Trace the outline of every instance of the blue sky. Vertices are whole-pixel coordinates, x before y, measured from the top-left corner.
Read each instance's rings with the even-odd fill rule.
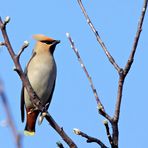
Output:
[[[87,144],[84,139],[73,134],[72,129],[77,127],[89,135],[100,138],[103,142],[109,145],[104,126],[101,122],[105,119],[97,114],[96,103],[87,79],[78,62],[74,53],[71,48],[66,36],[66,32],[70,33],[94,82],[99,95],[108,113],[113,115],[117,92],[118,75],[113,67],[108,60],[87,24],[77,2],[72,0],[56,1],[43,0],[41,1],[30,0],[22,1],[16,0],[10,1],[6,0],[1,2],[0,9],[0,14],[3,19],[8,15],[12,18],[7,27],[10,40],[15,51],[17,53],[22,45],[24,40],[28,40],[30,43],[29,47],[25,50],[21,57],[21,63],[24,68],[31,55],[35,42],[32,38],[33,34],[41,33],[59,40],[60,38],[61,42],[57,47],[54,55],[56,60],[58,70],[55,90],[52,102],[49,111],[58,124],[63,127],[68,134],[75,142],[79,148],[98,148],[97,144]],[[148,28],[148,16],[146,15],[136,54],[134,63],[125,81],[119,126],[120,132],[120,139],[119,144],[121,148],[133,148],[148,147],[147,138],[147,131],[148,119],[146,115],[148,111],[148,95],[147,91],[148,77],[148,70],[145,70],[148,63],[148,44],[147,40]],[[122,68],[125,65],[131,50],[137,27],[137,23],[141,12],[143,1],[137,0],[125,0],[121,2],[116,0],[112,1],[92,1],[84,1],[84,5],[91,19],[106,45],[111,54]],[[3,80],[5,84],[5,90],[8,97],[12,115],[19,133],[23,133],[25,124],[21,123],[20,112],[20,100],[21,82],[18,76],[13,70],[14,65],[5,47],[0,47],[0,76]],[[33,137],[23,137],[23,148],[40,147],[45,147],[56,148],[56,141],[60,141],[67,147],[68,147],[62,140],[60,136],[51,128],[45,120],[41,126],[36,125],[36,135]],[[9,127],[0,127],[0,144],[2,147],[15,148],[14,140],[10,131]],[[6,119],[3,107],[0,102],[0,122]],[[3,41],[1,34],[0,41]]]

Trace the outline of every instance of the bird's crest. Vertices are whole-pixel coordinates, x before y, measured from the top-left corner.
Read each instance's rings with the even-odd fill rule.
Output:
[[[41,34],[35,34],[37,35],[33,35],[33,38],[38,41],[42,41],[40,42],[44,41],[48,41],[51,42],[55,40],[51,38]]]

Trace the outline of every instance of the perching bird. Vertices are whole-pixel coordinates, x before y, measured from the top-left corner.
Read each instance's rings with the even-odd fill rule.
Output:
[[[51,101],[55,85],[56,77],[56,64],[53,55],[55,48],[58,43],[61,41],[53,39],[40,34],[32,36],[37,40],[37,42],[33,51],[32,57],[31,58],[28,63],[25,71],[27,76],[29,80],[31,85],[38,96],[43,105],[47,105],[47,109],[48,108]],[[25,135],[34,135],[35,133],[35,126],[37,118],[40,112],[38,110],[34,110],[35,107],[33,105],[30,100],[30,98],[25,88],[23,87],[22,86],[21,99],[21,118],[23,123],[24,121],[24,106],[26,110],[26,124],[24,132]]]

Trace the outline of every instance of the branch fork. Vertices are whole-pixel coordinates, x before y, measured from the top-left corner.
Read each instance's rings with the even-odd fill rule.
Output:
[[[112,127],[112,137],[109,130],[108,122],[104,122],[108,139],[112,148],[118,148],[118,138],[119,136],[118,123],[120,115],[120,111],[122,98],[123,89],[124,81],[131,67],[134,60],[134,56],[137,48],[138,43],[142,29],[142,27],[146,11],[147,7],[148,0],[144,0],[143,8],[142,9],[140,18],[138,24],[137,30],[130,55],[125,66],[125,68],[121,68],[117,63],[110,53],[106,47],[106,46],[102,40],[98,32],[95,28],[86,11],[83,5],[81,0],[77,0],[80,7],[88,24],[93,32],[98,42],[101,46],[111,64],[112,64],[119,75],[118,86],[117,96],[114,114],[113,117],[110,116],[106,113],[103,105],[97,94],[97,92],[94,86],[90,76],[84,64],[76,47],[75,46],[73,41],[69,33],[66,33],[68,39],[70,43],[71,47],[74,51],[82,68],[84,71],[91,85],[91,88],[95,97],[97,103],[98,109],[99,114],[100,114],[106,118],[110,123]],[[76,134],[80,135],[81,133],[81,131],[75,130]]]
[[[89,143],[93,143],[93,142],[98,144],[102,147],[100,148],[108,148],[103,142],[96,138],[90,136],[80,130],[76,128],[74,128],[73,131],[76,135],[79,135],[85,138],[86,138],[86,142]]]

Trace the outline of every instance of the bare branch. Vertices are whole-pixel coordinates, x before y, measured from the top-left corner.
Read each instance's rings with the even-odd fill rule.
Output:
[[[123,86],[125,78],[130,69],[134,59],[134,57],[138,43],[140,35],[142,30],[142,26],[144,19],[145,14],[147,7],[148,0],[144,0],[144,4],[142,10],[138,25],[137,32],[135,36],[135,37],[132,50],[126,65],[124,69],[120,68],[111,55],[107,49],[101,38],[90,19],[83,5],[81,0],[77,0],[80,7],[85,17],[88,24],[96,37],[97,40],[103,49],[106,55],[111,63],[115,68],[118,72],[119,76],[118,87],[117,99],[115,109],[114,117],[109,120],[112,126],[113,134],[112,138],[113,140],[114,147],[118,147],[118,137],[119,133],[118,128],[118,123],[120,112],[121,103],[122,99]]]
[[[118,84],[118,88],[117,97],[115,109],[114,118],[114,122],[118,122],[120,113],[121,104],[122,98],[123,88],[125,77],[124,73],[123,75],[123,70],[122,73],[119,78]]]
[[[83,132],[78,129],[74,128],[73,130],[76,135],[79,135],[87,139],[86,142],[88,143],[92,143],[92,142],[96,143],[102,147],[100,148],[107,148],[107,147],[103,142],[96,138],[89,136]]]
[[[10,17],[8,16],[7,15],[4,21],[3,26],[4,28],[7,24],[8,23],[10,22]]]
[[[64,131],[65,130],[59,131],[59,126],[54,120],[51,116],[52,115],[49,115],[46,109],[46,106],[43,106],[42,103],[41,103],[39,98],[36,94],[31,86],[31,85],[28,79],[25,74],[24,74],[21,66],[19,61],[19,57],[22,53],[25,48],[26,48],[26,44],[23,46],[18,55],[15,54],[8,37],[6,30],[6,24],[8,23],[3,23],[1,17],[0,18],[0,27],[5,43],[6,46],[8,50],[15,65],[15,70],[18,74],[19,75],[21,80],[22,80],[23,84],[27,91],[30,97],[30,99],[33,104],[36,108],[37,109],[41,111],[42,112],[47,112],[46,118],[49,122],[52,127],[57,131],[60,136],[64,136],[62,137],[65,142],[72,148],[77,148],[77,146],[75,144],[68,136]],[[5,20],[7,20],[6,18]],[[28,43],[27,44],[28,46]]]
[[[18,61],[22,53],[25,49],[26,48],[29,46],[29,42],[28,41],[24,41],[24,43],[19,52],[17,56],[18,56]]]
[[[7,116],[8,123],[12,131],[12,133],[14,137],[16,144],[17,148],[21,148],[22,147],[21,144],[21,140],[22,138],[20,134],[18,134],[18,133],[12,118],[10,108],[9,107],[7,98],[5,92],[4,94],[4,90],[3,85],[1,79],[0,82],[0,94],[3,105]]]
[[[120,110],[121,101],[122,97],[122,92],[124,80],[127,74],[130,69],[134,59],[134,57],[137,47],[140,35],[142,28],[144,18],[147,7],[148,0],[144,0],[144,3],[141,14],[138,25],[137,31],[133,45],[133,47],[131,51],[131,53],[128,60],[126,65],[124,69],[120,75],[120,77],[118,85],[118,93],[116,105],[115,109],[114,118],[116,120],[120,119],[119,118]]]
[[[111,148],[114,148],[113,140],[111,135],[110,132],[108,122],[107,120],[103,120],[105,121],[103,122],[105,126],[107,136],[111,146],[113,147]]]
[[[118,91],[116,104],[115,109],[113,120],[112,128],[113,130],[113,137],[114,143],[117,147],[118,143],[118,137],[119,133],[118,128],[118,122],[120,114],[121,102],[122,100],[123,86],[125,78],[127,75],[132,65],[134,58],[134,57],[137,47],[139,39],[142,29],[143,22],[145,14],[147,7],[148,0],[144,0],[144,3],[141,14],[138,25],[137,31],[133,45],[133,47],[131,51],[131,53],[128,60],[126,65],[123,71],[122,69],[119,74]]]
[[[139,19],[137,30],[134,40],[133,46],[131,52],[131,53],[128,60],[126,65],[124,69],[124,73],[126,76],[129,71],[134,60],[134,56],[137,48],[138,43],[142,29],[142,27],[146,11],[147,7],[148,0],[144,0],[143,9],[142,7],[141,15]]]
[[[80,7],[85,17],[88,24],[96,37],[97,40],[101,46],[104,51],[110,62],[118,72],[119,73],[121,68],[120,68],[116,62],[107,49],[107,48],[101,38],[98,32],[95,28],[86,11],[83,5],[81,0],[77,0]]]
[[[7,15],[5,19],[3,22],[4,23],[0,23],[0,27],[1,29],[5,29],[6,25],[9,23],[10,19],[9,15],[8,17]],[[0,17],[0,19],[1,19],[1,18]],[[1,20],[1,22],[2,22],[2,21]]]
[[[110,121],[112,120],[110,116],[106,113],[103,105],[101,102],[101,100],[100,100],[96,89],[91,78],[91,77],[88,72],[85,66],[79,53],[76,47],[75,46],[75,45],[69,33],[66,33],[68,39],[71,45],[71,47],[74,51],[82,68],[84,72],[85,73],[87,78],[89,82],[93,93],[96,101],[97,103],[98,109],[100,114],[106,118]]]
[[[76,144],[72,141],[72,138],[71,140],[65,132],[63,128],[59,126],[51,116],[52,115],[47,114],[45,117],[49,123],[55,130],[55,132],[56,130],[63,139],[70,147],[71,148],[77,148]]]

